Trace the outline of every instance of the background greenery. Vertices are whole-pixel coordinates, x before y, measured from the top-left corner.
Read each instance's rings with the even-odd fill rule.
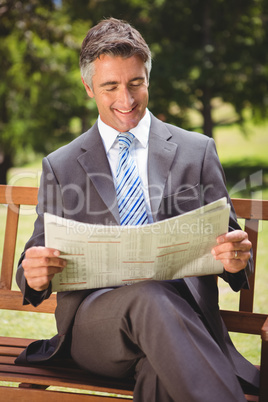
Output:
[[[74,138],[89,127],[95,119],[97,112],[94,101],[88,99],[81,83],[78,62],[81,42],[89,28],[103,18],[113,17],[125,19],[141,31],[152,51],[153,65],[150,83],[150,109],[158,117],[171,123],[198,130],[210,136],[215,135],[215,127],[237,122],[246,130],[243,123],[246,115],[250,114],[255,123],[263,120],[267,113],[268,95],[268,0],[183,0],[177,1],[161,0],[0,0],[0,55],[1,59],[0,80],[0,183],[5,183],[7,170],[14,165],[18,166],[34,158],[37,153],[45,154]],[[219,99],[233,106],[234,113],[225,117],[217,113]],[[194,120],[188,110],[194,111],[199,118]]]

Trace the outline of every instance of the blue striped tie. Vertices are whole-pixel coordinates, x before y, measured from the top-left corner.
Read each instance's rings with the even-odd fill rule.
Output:
[[[132,133],[126,132],[128,133],[119,133],[118,137],[119,141],[119,156],[117,170],[117,176],[116,181],[117,185],[116,189],[120,219],[120,225],[142,225],[148,223],[148,218],[146,210],[144,196],[142,190],[141,183],[137,167],[134,160],[129,153],[129,148],[134,138]]]

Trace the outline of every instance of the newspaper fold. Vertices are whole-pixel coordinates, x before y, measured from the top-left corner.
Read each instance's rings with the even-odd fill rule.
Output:
[[[220,261],[216,261],[211,254],[212,247],[216,245],[216,237],[228,231],[230,207],[225,197],[212,203],[182,215],[158,222],[142,226],[110,226],[90,224],[70,220],[45,213],[45,246],[60,250],[62,258],[67,259],[67,265],[63,272],[55,275],[52,281],[52,291],[64,291],[95,288],[132,284],[144,280],[158,280],[175,279],[190,276],[196,276],[223,273],[223,267]]]

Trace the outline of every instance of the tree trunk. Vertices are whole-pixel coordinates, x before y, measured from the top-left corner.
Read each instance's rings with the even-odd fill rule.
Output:
[[[12,167],[12,159],[11,155],[7,154],[3,153],[5,152],[0,152],[0,184],[7,184],[7,174],[8,170]]]
[[[204,134],[210,137],[213,137],[213,123],[212,116],[211,111],[212,113],[211,100],[211,92],[210,88],[207,87],[203,89],[203,95],[202,99],[203,107],[202,111],[203,119],[203,128]]]
[[[210,86],[205,83],[202,89],[203,94],[202,97],[203,108],[202,112],[203,116],[203,126],[204,134],[210,137],[213,137],[213,122],[211,113],[212,109],[211,104],[212,94],[212,90]],[[211,15],[210,8],[211,6],[210,1],[207,0],[204,4],[203,15],[203,38],[204,60],[204,66],[210,65],[211,61],[210,59],[210,55],[207,51],[207,46],[211,46],[212,42],[211,27]]]

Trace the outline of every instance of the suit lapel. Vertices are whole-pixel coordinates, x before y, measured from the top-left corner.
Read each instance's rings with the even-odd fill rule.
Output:
[[[93,127],[89,130],[82,147],[82,153],[77,159],[80,164],[92,182],[99,195],[110,211],[114,218],[115,224],[120,222],[119,214],[116,199],[116,194],[112,175],[104,146],[103,145],[102,140],[97,127],[97,123],[95,123]]]
[[[156,215],[163,197],[163,193],[177,148],[176,144],[169,141],[172,136],[163,123],[151,115],[152,120],[149,138],[148,171],[149,194],[153,219],[155,220]],[[81,154],[77,159],[94,185],[100,196],[113,215],[115,222],[119,224],[120,220],[116,199],[116,194],[109,164],[105,150],[97,126],[97,122],[89,131],[82,146]]]
[[[151,114],[151,126],[149,138],[148,165],[148,174],[149,192],[152,215],[155,222],[158,210],[163,197],[164,188],[166,184],[173,160],[175,156],[178,145],[169,141],[172,135],[163,123],[157,119]]]

